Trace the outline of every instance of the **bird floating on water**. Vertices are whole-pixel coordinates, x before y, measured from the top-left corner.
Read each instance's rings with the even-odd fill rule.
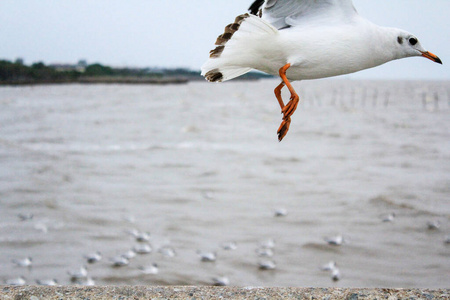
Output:
[[[382,221],[383,222],[392,222],[394,221],[396,216],[395,212],[393,212],[385,216],[383,216]]]
[[[224,276],[220,276],[216,277],[213,277],[212,279],[214,287],[215,286],[228,286],[230,283],[230,281],[228,277]]]
[[[140,244],[133,247],[133,251],[137,253],[138,254],[148,254],[152,252],[152,247],[148,244]]]
[[[81,266],[78,270],[70,271],[67,272],[69,275],[71,279],[71,281],[75,282],[80,280],[81,279],[86,279],[88,275],[87,269],[86,266]]]
[[[129,265],[130,261],[129,258],[126,257],[122,255],[118,255],[118,256],[110,258],[110,260],[112,264],[113,267],[121,267]]]
[[[434,54],[426,50],[414,35],[401,29],[378,26],[360,16],[355,9],[351,0],[256,0],[250,7],[248,13],[237,16],[234,22],[226,26],[224,32],[216,40],[216,48],[210,51],[210,56],[201,69],[203,75],[209,82],[221,82],[235,78],[255,69],[280,77],[281,82],[274,91],[283,115],[282,122],[277,131],[279,142],[283,139],[289,130],[291,118],[299,103],[299,96],[292,86],[291,81],[323,78],[351,73],[377,66],[396,59],[415,56],[422,56],[440,64],[441,60]],[[285,85],[290,93],[290,101],[285,105],[280,92]]]
[[[38,285],[47,286],[54,286],[58,285],[58,281],[55,279],[51,279],[39,280],[40,279],[36,280],[36,282]]]
[[[439,220],[430,220],[432,221],[427,221],[427,228],[430,230],[438,230],[441,226],[441,224]]]
[[[199,256],[201,261],[206,262],[212,262],[216,261],[217,257],[217,253],[215,252],[203,252],[200,250],[198,250],[197,253]]]
[[[258,262],[258,266],[260,270],[274,270],[276,267],[276,263],[272,260],[262,260]]]
[[[19,276],[19,277],[11,279],[9,279],[5,280],[5,284],[8,285],[21,286],[26,284],[26,280],[23,276]]]
[[[155,263],[152,264],[147,266],[141,266],[137,268],[144,274],[149,275],[153,275],[158,274],[159,270],[158,265]]]
[[[97,262],[101,260],[102,259],[102,255],[101,252],[97,251],[96,252],[87,254],[83,256],[89,264],[92,264]]]
[[[32,265],[32,258],[30,257],[25,257],[27,258],[19,259],[12,259],[12,263],[19,267],[26,267],[30,268]]]
[[[340,234],[333,237],[327,237],[323,239],[330,245],[337,246],[339,246],[346,242],[344,238],[344,237]]]
[[[323,271],[331,271],[337,267],[337,265],[335,261],[331,261],[326,264],[323,265],[319,268]]]

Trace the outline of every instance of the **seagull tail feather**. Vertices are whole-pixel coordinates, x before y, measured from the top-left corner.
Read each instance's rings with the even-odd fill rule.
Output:
[[[261,36],[268,35],[277,34],[278,30],[264,20],[256,16],[247,13],[236,17],[235,22],[226,26],[223,34],[218,37],[215,44],[216,48],[210,51],[210,56],[208,60],[201,68],[201,75],[211,82],[220,82],[232,79],[242,75],[252,70],[251,63],[254,57],[251,46],[257,44]]]

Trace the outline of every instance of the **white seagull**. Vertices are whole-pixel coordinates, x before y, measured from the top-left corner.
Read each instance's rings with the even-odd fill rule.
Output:
[[[30,257],[25,257],[27,258],[19,259],[12,259],[12,263],[19,267],[26,267],[30,268],[32,265],[32,258]]]
[[[210,50],[210,57],[201,68],[202,74],[209,82],[220,82],[232,79],[255,69],[280,77],[281,82],[274,91],[283,115],[283,120],[277,132],[280,142],[289,130],[292,115],[295,111],[299,102],[299,98],[290,81],[322,78],[351,73],[377,66],[396,59],[415,56],[422,56],[441,64],[441,60],[435,55],[424,49],[416,37],[409,32],[399,29],[378,26],[360,16],[355,9],[351,0],[256,0],[249,8],[249,13],[239,15],[234,22],[225,27],[225,32],[216,39],[216,49]],[[281,96],[281,89],[286,85],[290,92],[290,101],[285,105]]]

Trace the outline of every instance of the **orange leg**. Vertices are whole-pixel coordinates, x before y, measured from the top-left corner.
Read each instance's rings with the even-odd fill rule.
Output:
[[[282,110],[285,106],[281,96],[281,90],[284,86],[284,82],[282,82],[275,88],[274,92],[277,99],[280,105],[280,106]]]
[[[283,116],[283,120],[277,132],[279,141],[281,141],[287,133],[289,129],[291,120],[290,118],[295,111],[297,107],[299,102],[299,98],[298,94],[297,94],[289,81],[286,76],[286,70],[291,66],[289,63],[279,69],[279,74],[283,82],[275,88],[274,92],[282,110]],[[291,94],[290,101],[285,106],[282,99],[281,94],[281,90],[285,85],[287,86]]]

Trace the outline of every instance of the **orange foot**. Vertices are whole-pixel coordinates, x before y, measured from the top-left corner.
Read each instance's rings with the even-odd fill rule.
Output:
[[[290,118],[295,111],[297,107],[299,102],[299,98],[297,95],[293,95],[288,103],[283,107],[282,112],[284,116],[283,115],[283,119]]]
[[[277,132],[278,136],[278,139],[281,143],[281,141],[286,135],[289,129],[291,121],[290,117],[286,117],[288,118],[283,118],[283,120]]]

